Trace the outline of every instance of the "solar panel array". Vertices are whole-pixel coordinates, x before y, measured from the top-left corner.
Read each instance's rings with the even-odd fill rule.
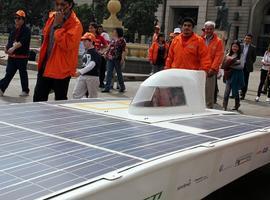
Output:
[[[262,129],[264,129],[268,127],[270,127],[270,119],[268,118],[253,117],[249,116],[237,115],[224,115],[220,116],[211,116],[202,118],[182,120],[176,121],[171,123],[182,125],[198,128],[203,129],[208,131],[203,135],[214,137],[221,139],[222,139],[247,133],[251,131]]]
[[[142,123],[129,121],[61,107],[53,104],[39,103],[35,104],[25,104],[0,106],[0,200],[13,199],[25,200],[38,198],[67,188],[77,184],[80,184],[107,173],[142,162],[146,160],[191,147],[226,137],[265,127],[265,124],[269,125],[269,121],[261,118],[247,118],[239,116],[226,116],[202,118],[176,121],[172,123],[209,130],[201,136]]]

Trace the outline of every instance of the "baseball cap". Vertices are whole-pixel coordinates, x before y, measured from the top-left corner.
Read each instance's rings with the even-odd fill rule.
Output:
[[[16,16],[17,15],[21,17],[25,18],[26,16],[25,12],[23,10],[19,10],[16,12]]]
[[[179,28],[175,28],[174,31],[174,33],[181,33],[181,29]]]
[[[92,40],[90,41],[95,42],[96,38],[94,34],[89,32],[85,33],[81,38],[81,40]]]

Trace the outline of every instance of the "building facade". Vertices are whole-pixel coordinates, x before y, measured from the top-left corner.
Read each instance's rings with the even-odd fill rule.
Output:
[[[230,24],[229,33],[229,40],[238,39],[243,39],[246,33],[252,33],[254,36],[254,42],[257,46],[259,56],[263,54],[270,42],[270,0],[225,0],[226,5],[229,9],[228,23]],[[165,32],[167,33],[172,32],[173,28],[178,27],[178,21],[187,16],[194,18],[197,23],[195,30],[198,33],[200,33],[205,21],[210,20],[215,21],[217,16],[217,10],[222,0],[167,0],[165,12],[164,11],[163,5],[160,5],[157,14],[159,21],[162,22],[163,13],[165,13]]]

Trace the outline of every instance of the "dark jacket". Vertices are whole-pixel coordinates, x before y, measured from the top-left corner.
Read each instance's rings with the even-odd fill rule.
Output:
[[[251,44],[249,47],[247,54],[246,60],[244,68],[246,68],[248,72],[253,72],[253,64],[255,63],[256,59],[256,48],[255,46]],[[243,53],[244,48],[244,44],[242,44],[241,46],[241,50]]]
[[[96,65],[95,66],[93,69],[83,75],[98,76],[99,76],[99,73],[101,65],[101,57],[95,49],[90,49],[84,54],[83,58],[83,62],[86,66],[90,61],[94,61]]]
[[[22,46],[14,51],[14,55],[23,55],[28,56],[29,54],[30,43],[31,37],[31,32],[29,28],[25,25],[23,25],[19,31],[19,32],[16,39],[16,28],[13,29],[9,35],[8,42],[8,43],[6,46],[7,50],[12,47],[14,42],[19,42],[23,45]]]

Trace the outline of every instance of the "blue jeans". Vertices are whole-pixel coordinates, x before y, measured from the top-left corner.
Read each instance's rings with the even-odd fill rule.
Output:
[[[19,71],[19,72],[21,83],[22,91],[29,93],[28,78],[27,67],[28,59],[10,58],[8,58],[7,64],[5,77],[1,80],[0,81],[0,88],[4,93],[17,71],[18,69]]]
[[[114,69],[116,70],[118,82],[120,86],[120,89],[125,90],[125,88],[122,72],[121,66],[122,68],[120,61],[116,60],[108,60],[107,63],[107,74],[106,81],[105,90],[107,90],[109,91],[111,87],[111,85],[113,74]]]

